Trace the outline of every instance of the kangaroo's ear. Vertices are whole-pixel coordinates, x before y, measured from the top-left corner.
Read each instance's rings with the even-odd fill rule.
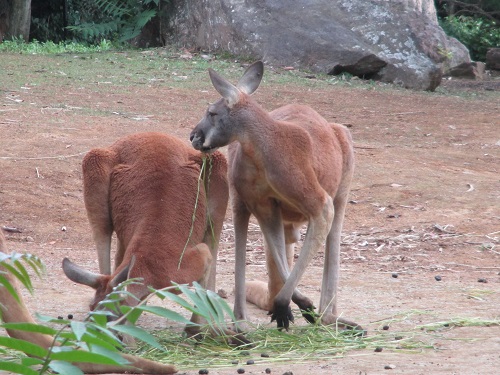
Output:
[[[135,256],[132,256],[132,258],[128,265],[121,270],[110,282],[109,284],[113,287],[115,287],[128,279],[131,271],[135,263]]]
[[[257,61],[248,67],[242,77],[237,84],[237,88],[243,92],[249,95],[255,92],[259,86],[261,82],[263,75],[264,69],[264,65],[262,61]]]
[[[233,85],[223,77],[213,70],[213,69],[208,68],[210,78],[214,87],[217,91],[227,102],[229,107],[231,108],[239,101],[240,92],[237,87]]]
[[[88,271],[70,261],[68,258],[64,258],[62,263],[62,267],[65,274],[69,279],[77,283],[89,286],[96,289],[102,284],[103,276],[99,274]]]

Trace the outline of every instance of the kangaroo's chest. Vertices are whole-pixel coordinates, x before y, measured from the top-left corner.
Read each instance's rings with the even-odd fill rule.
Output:
[[[232,187],[253,215],[258,217],[259,213],[264,214],[269,210],[271,206],[278,207],[284,220],[290,222],[303,222],[307,220],[300,210],[288,201],[277,186],[280,177],[274,170],[264,163],[259,162],[259,159],[245,154],[237,147],[233,146],[229,153],[229,181]]]

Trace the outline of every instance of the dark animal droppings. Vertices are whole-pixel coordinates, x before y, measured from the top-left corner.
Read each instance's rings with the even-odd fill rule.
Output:
[[[435,280],[437,281],[441,281],[442,280],[441,276],[437,275],[436,277],[435,275]]]
[[[249,360],[245,363],[247,363],[247,365],[251,365],[255,363],[255,361],[253,360]]]
[[[398,274],[397,273],[393,273],[392,276],[394,278],[398,278]]]
[[[209,371],[206,369],[201,369],[200,371],[199,369],[199,374],[209,374]]]
[[[237,368],[237,373],[240,374],[241,374],[245,373],[245,369],[241,368],[239,368],[238,370]]]
[[[377,352],[382,352],[383,350],[383,348],[381,347],[376,347],[374,351]]]
[[[390,326],[389,328],[389,325],[384,325],[383,328],[383,330],[389,330]]]
[[[271,369],[270,368],[266,368],[265,371],[266,374],[270,374],[271,373]]]

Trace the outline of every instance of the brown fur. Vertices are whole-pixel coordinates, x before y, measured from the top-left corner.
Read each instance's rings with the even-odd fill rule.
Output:
[[[198,189],[198,180],[202,163],[202,155],[175,137],[159,133],[142,133],[124,137],[109,147],[90,150],[83,160],[84,199],[88,217],[94,236],[99,260],[100,274],[92,274],[74,265],[65,258],[63,268],[67,276],[74,281],[91,286],[97,291],[90,307],[92,309],[119,283],[128,278],[143,278],[144,284],[128,286],[128,290],[141,300],[149,294],[148,286],[159,289],[171,286],[172,281],[183,284],[195,281],[210,289],[215,289],[215,266],[219,238],[228,201],[227,166],[224,156],[219,153],[210,155],[212,166],[210,175],[200,189],[194,224],[192,220]],[[110,244],[113,231],[117,234],[118,244],[115,262],[115,270],[110,275]],[[190,239],[179,269],[178,264],[187,240]],[[137,303],[132,297],[126,302],[132,306]],[[213,226],[209,225],[209,217]]]
[[[252,214],[257,218],[265,239],[269,278],[267,291],[262,282],[250,282],[246,289],[246,297],[263,308],[270,309],[279,326],[286,328],[293,318],[289,306],[291,299],[295,302],[309,321],[314,321],[312,301],[300,293],[296,288],[308,265],[319,249],[326,244],[325,261],[319,312],[323,323],[328,324],[339,322],[348,325],[357,325],[337,317],[337,286],[338,282],[341,229],[354,166],[353,147],[349,131],[342,125],[329,123],[310,107],[301,105],[287,105],[268,113],[249,96],[259,87],[263,72],[263,63],[257,62],[250,66],[235,87],[214,71],[209,71],[213,85],[223,98],[210,105],[205,116],[191,133],[193,147],[205,151],[229,144],[229,180],[235,230],[236,250],[235,293],[235,314],[237,319],[246,320],[245,289],[245,251],[249,219]],[[301,252],[293,269],[291,265],[294,244],[299,238],[299,230],[304,223],[309,225]]]
[[[155,362],[132,355],[122,354],[122,357],[130,362],[130,366],[120,366],[104,365],[81,363],[73,363],[85,373],[123,373],[148,374],[172,374],[177,372],[176,368],[170,365],[166,365]],[[6,323],[36,323],[27,308],[21,295],[17,279],[0,266],[0,272],[6,272],[2,275],[13,285],[20,299],[20,303],[9,293],[5,287],[0,286],[0,316],[2,321]],[[53,343],[53,337],[37,333],[33,333],[10,329],[6,331],[11,337],[27,341],[49,350]],[[0,229],[0,252],[6,252],[5,239]]]

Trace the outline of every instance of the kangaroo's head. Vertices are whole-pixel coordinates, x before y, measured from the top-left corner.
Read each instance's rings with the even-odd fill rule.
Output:
[[[93,299],[89,306],[90,311],[95,310],[98,304],[119,284],[129,278],[130,269],[133,267],[135,261],[135,257],[133,257],[130,263],[120,271],[116,272],[112,275],[104,275],[93,273],[73,263],[67,258],[63,259],[62,267],[65,274],[69,279],[77,283],[92,287],[96,291]]]
[[[242,102],[242,98],[256,91],[262,79],[264,67],[262,61],[257,61],[248,67],[236,86],[235,86],[213,70],[209,68],[209,75],[214,87],[222,97],[219,101],[209,105],[204,116],[196,126],[191,133],[190,139],[194,148],[203,152],[211,152],[234,141],[239,129],[239,121],[238,117],[235,113],[239,103]]]

